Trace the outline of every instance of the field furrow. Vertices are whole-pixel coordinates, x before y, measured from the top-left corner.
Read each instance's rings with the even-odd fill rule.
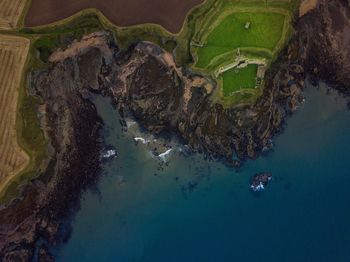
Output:
[[[22,8],[22,4],[24,8],[25,1],[21,0],[22,1],[14,1],[14,3],[9,14],[9,16],[13,17],[18,16],[20,16]]]
[[[6,10],[9,3],[9,1],[2,0],[1,2],[0,0],[0,15],[4,15],[5,10]]]
[[[6,67],[8,67],[9,63],[9,62],[11,59],[11,57],[10,52],[3,51],[1,52],[0,50],[0,56],[2,56],[2,59],[0,61],[3,61],[0,64],[0,78],[3,81],[6,74]],[[0,106],[3,105],[2,103]],[[5,91],[3,90],[2,90],[3,92]],[[1,45],[0,48],[1,50]],[[1,115],[1,111],[0,113]]]
[[[13,81],[13,75],[15,74],[14,69],[11,65],[13,65],[14,61],[14,59],[11,59],[11,64],[5,72],[5,74],[3,78],[2,85],[4,86],[0,97],[0,103],[5,106],[6,106],[6,100],[10,99],[9,98],[9,92],[11,92],[11,81]]]
[[[23,11],[27,0],[0,0],[0,29],[6,29],[6,30],[15,28],[16,27],[21,15]]]
[[[13,177],[22,170],[29,163],[29,158],[23,150],[19,146],[17,140],[16,125],[17,105],[19,93],[19,89],[22,77],[23,71],[29,48],[30,41],[24,38],[11,36],[0,35],[0,57],[1,61],[0,68],[0,191],[2,191],[9,183]],[[16,2],[12,7],[17,8]]]
[[[8,172],[12,170],[8,167],[10,167],[10,163],[11,155],[13,155],[14,154],[12,150],[12,148],[10,144],[11,143],[6,143],[5,145],[6,153],[4,154],[2,160],[3,158],[4,165],[6,169],[7,173]],[[7,138],[11,137],[10,136],[10,132],[8,130],[6,133]]]
[[[15,165],[17,157],[15,153],[11,150],[9,153],[9,157],[7,161],[8,165],[10,170],[13,170],[15,167]]]
[[[8,11],[10,10],[11,6],[11,5],[14,1],[13,2],[8,0],[3,0],[5,3],[4,8],[2,10],[2,15],[5,15],[3,16],[8,17]]]
[[[6,134],[7,130],[7,128],[6,127],[8,123],[7,124],[7,119],[11,116],[10,111],[7,110],[5,109],[7,108],[0,109],[2,110],[6,110],[5,114],[1,116],[0,133],[0,144],[3,149],[3,144],[4,146],[7,140]],[[1,151],[0,153],[0,158],[1,156]]]
[[[3,143],[1,144],[2,148],[1,151],[2,151],[0,155],[0,160],[3,166],[6,167],[8,164],[8,156],[11,152],[11,144],[9,140],[10,138],[10,133],[8,129],[6,128],[5,132],[1,135],[3,135]]]
[[[4,10],[4,15],[7,17],[9,17],[10,14],[12,9],[13,9],[13,5],[17,2],[15,1],[8,1],[8,3]]]

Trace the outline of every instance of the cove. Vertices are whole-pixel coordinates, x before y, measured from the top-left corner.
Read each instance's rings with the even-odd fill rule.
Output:
[[[188,156],[175,151],[170,159],[169,164],[159,171],[159,164],[141,145],[136,145],[131,136],[121,131],[116,112],[106,98],[98,97],[95,102],[98,111],[105,123],[104,134],[106,141],[117,148],[119,157],[103,165],[103,175],[98,185],[99,193],[88,191],[81,198],[81,208],[72,221],[73,231],[67,243],[56,250],[55,255],[58,261],[291,261],[350,261],[350,170],[350,112],[346,105],[347,101],[336,92],[328,90],[324,84],[316,88],[309,85],[305,92],[306,101],[287,122],[284,132],[275,139],[273,151],[256,160],[247,162],[238,172],[219,163],[207,160],[201,155]],[[255,194],[249,190],[249,178],[262,170],[272,172],[274,178],[263,193]],[[195,180],[196,186],[190,191],[186,185]],[[126,183],[120,183],[122,176]]]

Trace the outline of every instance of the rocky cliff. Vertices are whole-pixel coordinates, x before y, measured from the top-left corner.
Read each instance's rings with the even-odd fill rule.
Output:
[[[0,261],[31,261],[34,255],[41,261],[52,261],[46,250],[46,244],[54,244],[59,238],[60,231],[59,226],[69,213],[73,206],[77,205],[80,192],[97,180],[100,168],[100,157],[101,143],[99,133],[102,123],[93,104],[84,98],[84,93],[80,90],[74,77],[76,63],[68,59],[62,63],[58,63],[48,71],[32,73],[35,80],[31,92],[41,97],[45,103],[45,129],[50,139],[50,161],[46,172],[38,179],[27,185],[22,198],[15,201],[9,206],[0,210]],[[34,246],[41,239],[45,239],[42,245]],[[50,81],[51,78],[56,78],[60,81]]]
[[[186,68],[176,65],[172,56],[154,44],[146,42],[136,43],[125,51],[120,51],[112,38],[104,33],[93,34],[73,43],[68,49],[55,52],[50,58],[51,64],[48,69],[31,74],[32,81],[30,92],[42,98],[45,108],[44,126],[51,143],[50,164],[45,174],[28,185],[21,199],[16,200],[8,207],[0,210],[0,261],[30,261],[34,256],[45,261],[51,259],[44,245],[35,246],[39,239],[44,239],[50,245],[58,241],[63,223],[72,208],[77,205],[80,193],[98,178],[101,146],[99,131],[102,124],[92,103],[89,99],[90,91],[112,97],[121,115],[133,115],[145,129],[152,133],[162,135],[170,132],[175,134],[196,151],[201,151],[235,165],[248,157],[255,158],[265,148],[270,146],[270,141],[283,127],[286,116],[295,111],[300,100],[306,74],[331,83],[345,92],[349,92],[350,62],[350,9],[348,1],[318,1],[317,7],[298,20],[295,26],[296,31],[288,45],[267,73],[265,89],[262,96],[252,105],[227,108],[213,101],[210,97],[216,86],[211,79],[194,73]]]
[[[350,35],[350,2],[347,0],[319,0],[317,8],[313,10],[301,18],[298,24],[298,30],[294,41],[298,41],[299,48],[298,53],[302,64],[308,73],[313,75],[318,79],[324,80],[343,91],[348,93],[350,89]]]

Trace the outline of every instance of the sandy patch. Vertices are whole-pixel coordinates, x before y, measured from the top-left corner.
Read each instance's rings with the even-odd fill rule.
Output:
[[[318,1],[319,0],[303,0],[301,3],[301,4],[299,8],[299,17],[301,17],[306,14],[312,10],[317,7]]]

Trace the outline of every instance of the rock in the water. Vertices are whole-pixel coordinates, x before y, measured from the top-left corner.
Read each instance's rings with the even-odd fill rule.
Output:
[[[116,150],[111,148],[112,149],[108,149],[103,153],[102,157],[107,160],[110,159],[117,157],[117,152]]]
[[[250,185],[251,189],[255,192],[259,192],[265,189],[265,188],[269,182],[272,178],[272,174],[270,173],[259,173],[255,175],[254,175],[251,181]]]

